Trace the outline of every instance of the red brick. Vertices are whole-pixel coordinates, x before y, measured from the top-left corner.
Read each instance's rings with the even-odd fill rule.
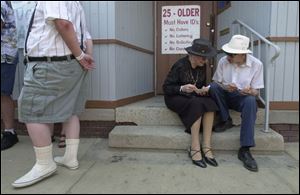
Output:
[[[284,130],[289,130],[290,128],[288,124],[271,124],[270,127],[275,130],[277,131]]]
[[[283,136],[284,140],[284,142],[289,142],[289,137],[285,136]]]
[[[286,136],[290,136],[288,137],[292,136],[296,136],[300,134],[298,133],[300,132],[296,131],[283,130],[281,130],[283,131],[279,131],[280,134]]]
[[[80,135],[83,137],[97,137],[108,138],[108,136],[109,132],[113,129],[117,122],[113,121],[80,121],[80,126],[81,130]],[[15,120],[15,128],[18,135],[28,135],[28,133],[26,127],[24,123],[21,123],[17,120]],[[55,123],[54,126],[54,135],[59,137],[62,129],[62,123]],[[2,119],[1,122],[1,129],[4,129],[4,125]]]
[[[290,127],[290,130],[299,131],[299,125],[292,124]]]
[[[289,137],[287,142],[299,142],[299,136],[297,137]]]

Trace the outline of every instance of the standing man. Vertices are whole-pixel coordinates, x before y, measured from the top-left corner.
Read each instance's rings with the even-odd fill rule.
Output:
[[[57,166],[53,159],[51,137],[51,129],[54,123],[63,123],[63,129],[66,135],[66,150],[64,156],[54,158],[57,163],[71,169],[77,169],[79,165],[77,157],[79,142],[80,125],[78,115],[84,110],[86,97],[86,87],[87,72],[95,67],[94,60],[90,54],[84,53],[83,49],[90,46],[84,46],[86,37],[84,32],[86,23],[81,4],[77,1],[38,1],[30,23],[25,45],[25,57],[27,64],[24,80],[24,84],[18,101],[19,113],[19,120],[25,123],[32,141],[36,157],[36,163],[30,171],[12,184],[15,187],[23,187],[31,185],[53,174],[56,170]]]
[[[15,77],[16,68],[18,61],[17,35],[14,12],[10,1],[1,1],[1,115],[3,119],[5,129],[1,141],[1,150],[7,149],[11,147],[18,142],[18,138],[16,133],[14,130],[14,105],[13,100],[11,96],[12,95]]]
[[[222,49],[225,53],[227,55],[220,59],[217,69],[213,77],[214,83],[212,83],[209,92],[218,105],[220,110],[219,113],[222,120],[215,128],[216,133],[224,131],[232,126],[232,121],[228,109],[233,109],[241,113],[242,123],[241,121],[240,140],[240,144],[241,146],[238,153],[238,157],[243,163],[245,168],[249,169],[251,171],[258,171],[257,163],[251,154],[249,148],[255,146],[254,135],[254,131],[257,109],[256,97],[259,93],[258,89],[264,88],[263,73],[263,63],[249,53],[253,53],[248,49],[249,45],[249,38],[241,35],[234,35],[228,44],[223,45]]]

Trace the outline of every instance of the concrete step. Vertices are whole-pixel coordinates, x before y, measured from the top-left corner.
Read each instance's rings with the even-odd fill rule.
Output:
[[[116,108],[116,122],[133,122],[138,125],[147,126],[162,126],[183,125],[178,115],[167,108],[164,102],[163,96],[157,96],[146,100],[131,104],[121,107]],[[230,110],[230,114],[232,118],[235,125],[240,125],[241,123],[240,113],[232,110]],[[258,109],[256,124],[264,124],[264,109]]]
[[[190,135],[184,132],[184,126],[116,126],[109,134],[109,147],[131,148],[164,149],[187,149],[190,145],[191,139]],[[262,132],[263,126],[258,124],[255,129],[255,136],[256,146],[252,149],[257,151],[278,152],[282,152],[284,149],[284,141],[282,136],[276,132],[272,130],[268,133]],[[237,150],[240,146],[239,138],[240,134],[240,127],[238,126],[227,130],[221,133],[213,133],[212,138],[212,147],[216,150]]]

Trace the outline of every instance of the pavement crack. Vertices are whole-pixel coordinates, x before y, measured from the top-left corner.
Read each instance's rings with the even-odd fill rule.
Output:
[[[91,164],[90,168],[89,166],[88,168],[78,179],[75,183],[71,186],[70,187],[66,192],[66,194],[72,194],[75,192],[72,192],[72,190],[79,182],[89,171],[92,167],[93,168],[96,163],[96,161],[95,161]]]

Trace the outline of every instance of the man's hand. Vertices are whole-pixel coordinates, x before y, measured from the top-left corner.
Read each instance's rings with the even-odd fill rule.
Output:
[[[87,70],[91,70],[95,68],[95,65],[93,57],[87,54],[84,54],[84,56],[79,62],[84,69]]]
[[[257,96],[259,92],[257,91],[259,90],[254,89],[249,86],[247,87],[246,87],[238,92],[240,92],[240,94],[244,95],[248,95]]]
[[[197,87],[195,85],[189,84],[185,84],[187,85],[183,85],[181,88],[181,90],[182,92],[191,93],[197,90]]]
[[[239,89],[237,87],[234,83],[227,84],[224,84],[220,82],[216,82],[217,84],[225,90],[229,92],[233,92]]]
[[[238,90],[237,86],[233,83],[231,83],[226,86],[227,91],[232,92],[236,91],[237,90]]]
[[[54,22],[56,28],[59,33],[62,37],[64,41],[67,45],[68,47],[71,51],[74,56],[77,57],[81,56],[83,52],[82,51],[78,42],[74,28],[72,23],[68,21],[61,19],[55,19]],[[84,56],[79,59],[77,59],[81,65],[85,70],[91,70],[96,67],[95,66],[94,60],[92,56],[88,54],[84,54]],[[87,52],[91,52],[93,51],[89,51]]]

